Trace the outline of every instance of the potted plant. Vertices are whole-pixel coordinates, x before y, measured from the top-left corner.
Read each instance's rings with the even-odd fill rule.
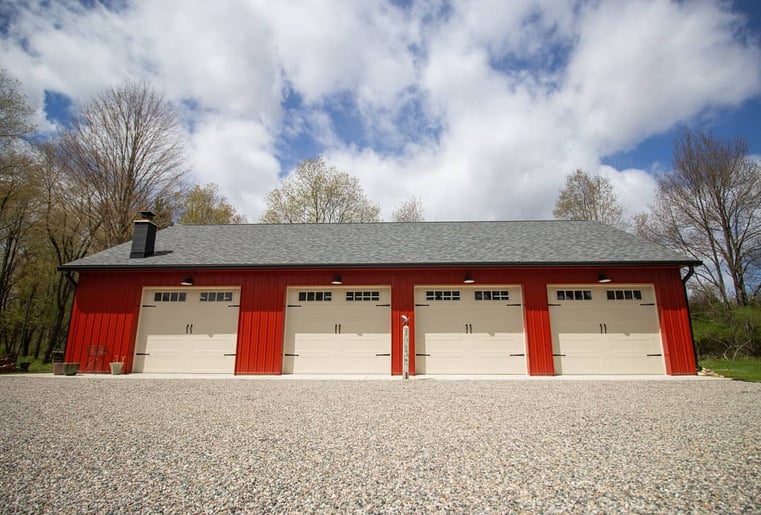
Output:
[[[76,375],[79,370],[80,364],[79,362],[63,362],[63,371],[65,376],[72,376]]]
[[[123,367],[125,356],[114,356],[114,360],[109,363],[112,375],[120,375]]]

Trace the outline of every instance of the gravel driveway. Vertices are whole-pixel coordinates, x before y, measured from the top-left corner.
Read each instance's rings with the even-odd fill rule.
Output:
[[[206,379],[171,379],[85,376],[1,377],[0,432],[0,512],[399,512],[442,511],[465,512],[759,512],[761,508],[761,385],[725,380],[590,381],[551,380],[473,381],[410,380],[358,381]]]

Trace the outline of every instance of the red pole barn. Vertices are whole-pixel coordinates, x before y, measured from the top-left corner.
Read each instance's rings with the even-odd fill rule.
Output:
[[[61,269],[78,272],[79,277],[64,360],[79,363],[83,372],[108,372],[110,361],[123,361],[126,373],[333,374],[403,374],[403,316],[409,328],[409,374],[486,375],[696,374],[696,363],[683,278],[700,262],[606,225],[585,221],[455,222],[175,226],[157,232],[149,213],[136,222],[133,241],[64,265]]]

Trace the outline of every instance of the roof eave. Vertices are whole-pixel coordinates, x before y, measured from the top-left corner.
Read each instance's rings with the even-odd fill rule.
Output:
[[[674,266],[701,266],[703,261],[695,260],[674,260],[662,261],[648,260],[624,262],[619,261],[545,262],[528,261],[524,262],[461,262],[439,263],[340,263],[317,264],[311,263],[287,264],[147,264],[93,265],[63,265],[58,267],[58,271],[123,271],[134,270],[239,270],[306,269],[338,269],[399,268],[504,268],[548,268],[571,267],[651,267]]]

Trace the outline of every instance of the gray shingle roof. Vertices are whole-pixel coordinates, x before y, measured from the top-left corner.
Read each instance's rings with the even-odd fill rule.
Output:
[[[694,259],[609,226],[587,221],[496,221],[492,222],[429,222],[411,223],[240,225],[177,225],[157,232],[155,256],[129,259],[131,246],[129,242],[64,265],[61,269],[188,268],[329,267],[488,265],[519,266],[523,265],[608,264],[697,264]]]

